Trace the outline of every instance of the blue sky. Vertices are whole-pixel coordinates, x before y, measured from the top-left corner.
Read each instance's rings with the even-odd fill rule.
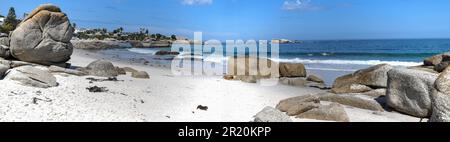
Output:
[[[149,28],[151,33],[175,34],[192,37],[194,31],[202,31],[205,39],[217,39],[221,40],[232,39],[264,39],[283,38],[304,40],[325,39],[380,39],[403,38],[450,38],[450,0],[445,0],[0,0],[0,13],[5,16],[10,6],[14,6],[20,19],[23,13],[28,12],[40,4],[51,3],[59,5],[64,12],[68,14],[70,19],[80,27],[93,28],[104,27],[110,30],[122,26],[127,31],[136,31],[141,27]]]

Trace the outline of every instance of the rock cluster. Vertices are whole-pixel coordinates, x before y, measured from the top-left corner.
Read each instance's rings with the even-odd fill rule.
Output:
[[[327,87],[324,80],[319,77],[315,75],[308,75],[306,69],[304,65],[300,63],[281,63],[273,61],[269,59],[263,59],[247,57],[238,57],[236,58],[229,58],[228,65],[227,70],[228,68],[227,74],[223,78],[227,80],[239,80],[243,82],[250,83],[258,83],[258,81],[262,79],[277,78],[280,84],[299,87],[313,87],[321,89],[327,89]],[[264,61],[271,67],[279,66],[277,68],[265,69],[258,66],[261,61]],[[273,72],[275,74],[269,74]]]
[[[288,116],[294,116],[297,118],[310,119],[325,120],[329,121],[350,122],[349,118],[342,105],[335,103],[330,104],[332,105],[324,105],[320,104],[320,98],[316,95],[307,95],[305,96],[296,97],[283,100],[277,105],[277,109],[283,112],[286,112]]]

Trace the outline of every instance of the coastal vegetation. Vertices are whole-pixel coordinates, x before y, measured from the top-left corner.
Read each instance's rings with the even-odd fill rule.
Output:
[[[95,39],[99,40],[112,39],[123,41],[133,40],[134,41],[155,41],[168,40],[170,41],[177,40],[177,36],[175,35],[168,36],[158,33],[150,34],[149,29],[145,28],[140,28],[138,32],[125,32],[123,27],[119,27],[119,28],[109,31],[105,28],[83,29],[85,28],[78,29],[75,33],[75,37],[81,39]],[[74,22],[73,26],[74,28],[76,24]]]
[[[6,17],[5,17],[0,14],[0,17],[4,17],[4,20],[2,25],[0,25],[0,33],[9,33],[9,32],[14,30],[17,26],[19,22],[20,24],[20,20],[17,19],[16,13],[14,7],[11,7],[9,10],[9,11]]]

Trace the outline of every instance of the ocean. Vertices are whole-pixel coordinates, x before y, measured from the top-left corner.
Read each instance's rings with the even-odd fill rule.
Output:
[[[421,65],[424,58],[437,54],[450,51],[450,39],[396,39],[394,40],[314,40],[304,41],[300,43],[284,44],[280,44],[280,50],[279,59],[272,59],[278,61],[299,63],[303,63],[311,73],[320,75],[325,78],[327,84],[332,84],[333,80],[338,76],[371,66],[384,63],[390,64],[394,66],[414,66]],[[170,48],[126,48],[124,49],[113,49],[102,51],[104,54],[119,55],[126,58],[142,58],[147,60],[154,64],[170,65],[172,56],[155,56],[155,52],[162,50],[170,50]],[[227,58],[217,57],[203,57],[205,61],[210,61],[220,63]]]

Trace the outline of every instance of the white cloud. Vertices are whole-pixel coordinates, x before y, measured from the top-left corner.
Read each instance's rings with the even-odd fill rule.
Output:
[[[283,10],[296,10],[313,11],[322,10],[323,8],[323,7],[315,5],[311,3],[311,0],[285,0],[282,7]]]
[[[209,5],[213,3],[213,0],[182,0],[182,4],[185,5]]]

